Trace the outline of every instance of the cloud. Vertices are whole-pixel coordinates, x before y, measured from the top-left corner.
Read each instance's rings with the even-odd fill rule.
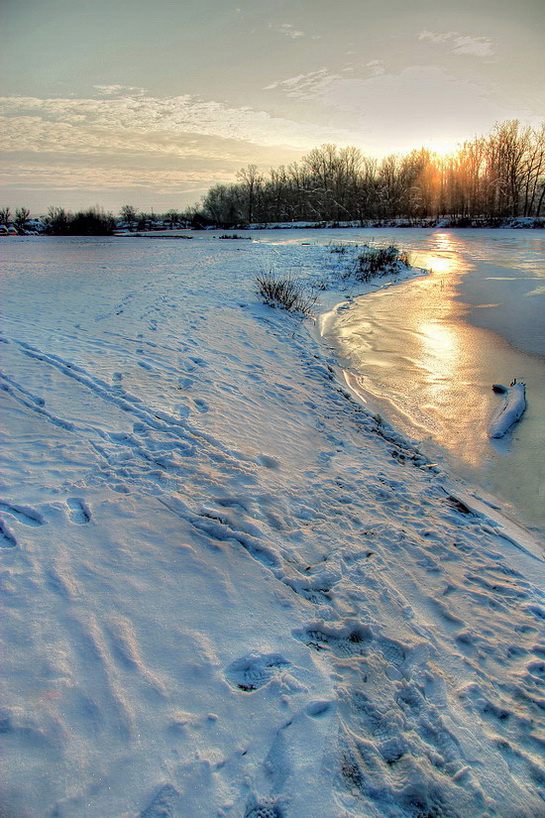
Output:
[[[29,207],[35,216],[45,213],[51,205],[58,205],[74,210],[90,206],[96,203],[117,213],[124,202],[130,202],[138,208],[148,210],[152,205],[159,213],[171,207],[179,208],[194,204],[213,183],[225,181],[224,168],[195,170],[142,164],[138,167],[127,167],[108,164],[108,156],[99,158],[52,154],[40,156],[14,153],[4,156],[0,170],[0,183],[5,201],[17,206],[21,204]]]
[[[190,95],[162,98],[148,96],[139,89],[137,93],[122,93],[114,86],[106,86],[105,98],[62,98],[8,97],[0,98],[0,114],[3,118],[3,149],[8,151],[20,149],[35,150],[68,149],[83,153],[113,150],[121,152],[139,150],[159,151],[185,156],[189,149],[187,135],[213,136],[249,143],[261,147],[283,146],[292,150],[305,150],[320,140],[331,138],[331,128],[307,128],[295,121],[273,116],[264,111],[245,106],[236,108]]]
[[[145,210],[152,206],[158,211],[195,204],[212,184],[234,180],[237,169],[249,161],[248,148],[238,156],[234,151],[230,156],[221,141],[214,138],[202,138],[210,144],[205,145],[205,152],[212,152],[215,144],[217,158],[205,160],[197,154],[181,162],[160,154],[116,154],[84,155],[80,153],[54,152],[39,153],[23,151],[3,154],[0,166],[0,182],[4,201],[14,206],[25,205],[36,215],[46,212],[49,206],[57,204],[74,210],[97,203],[116,212],[127,201]],[[267,166],[276,165],[276,157],[259,154],[249,157],[258,161],[268,159]]]
[[[113,84],[109,85],[94,85],[93,88],[97,91],[100,96],[117,96],[123,94],[129,94],[142,96],[146,93],[145,89],[133,86],[125,86],[117,84]]]
[[[70,206],[80,206],[84,193],[87,199],[109,203],[114,201],[114,191],[124,190],[123,199],[128,199],[131,191],[140,191],[145,201],[174,203],[177,192],[197,191],[201,194],[210,184],[233,181],[239,168],[250,163],[266,168],[295,162],[314,145],[338,139],[339,130],[332,127],[310,126],[246,106],[236,107],[194,96],[155,97],[142,90],[109,85],[96,87],[97,96],[81,98],[0,97],[0,116],[3,186],[5,198],[10,195],[34,208],[41,208],[52,202],[47,196],[48,190],[62,199],[65,191]]]
[[[427,31],[421,31],[418,36],[418,40],[428,40],[436,44],[449,43],[451,46],[450,52],[455,54],[482,57],[492,56],[494,53],[494,46],[493,41],[488,38],[477,36],[462,35],[457,32],[453,31],[442,33]]]
[[[332,84],[337,80],[342,79],[339,74],[331,73],[325,68],[305,74],[301,74],[266,86],[263,90],[283,90],[287,96],[302,99],[312,99],[323,95]]]
[[[366,63],[366,67],[370,69],[371,74],[374,76],[379,76],[387,72],[385,68],[382,60],[375,59],[370,61]]]
[[[433,32],[425,30],[419,33],[418,38],[419,40],[423,40],[427,39],[435,43],[441,43],[447,41],[453,37],[456,36],[456,32],[441,33]]]
[[[304,32],[295,28],[292,24],[285,23],[281,24],[273,23],[269,23],[268,28],[283,36],[293,39],[297,39],[306,36]]]
[[[24,159],[24,168],[13,162],[4,162],[1,174],[3,185],[8,186],[53,188],[77,190],[83,188],[101,190],[126,186],[145,189],[174,190],[187,183],[195,183],[221,181],[224,175],[222,171],[208,169],[206,172],[180,169],[135,168],[113,167],[103,163],[81,163],[81,157],[63,157],[63,161],[52,155],[47,162],[33,160],[18,154],[18,160]]]
[[[373,76],[348,77],[331,74],[324,70],[313,74],[294,77],[280,85],[288,95],[312,97],[312,105],[321,111],[322,120],[337,123],[339,137],[330,141],[347,143],[340,138],[344,126],[349,135],[350,143],[371,154],[380,156],[390,152],[405,151],[428,144],[435,148],[439,143],[450,146],[491,130],[496,121],[512,118],[528,121],[533,120],[533,113],[522,102],[515,108],[504,108],[495,92],[494,86],[479,77],[467,78],[458,76],[442,67],[434,65],[415,65],[397,72],[375,71]]]
[[[492,41],[483,37],[476,37],[460,36],[453,39],[454,46],[453,53],[458,54],[466,54],[481,57],[486,57],[494,54],[494,49]]]

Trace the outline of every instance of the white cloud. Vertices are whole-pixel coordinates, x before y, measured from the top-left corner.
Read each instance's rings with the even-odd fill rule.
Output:
[[[163,190],[178,188],[181,184],[208,181],[224,181],[225,172],[211,170],[201,171],[176,169],[160,170],[148,168],[130,169],[111,167],[106,165],[82,164],[79,160],[76,164],[59,162],[45,164],[37,162],[28,162],[24,168],[6,163],[1,172],[4,186],[17,184],[22,187],[29,186],[46,188],[51,187],[76,190],[82,188],[101,190],[126,186]]]
[[[97,91],[99,95],[107,97],[112,96],[118,96],[122,94],[129,94],[142,96],[146,93],[145,89],[133,86],[125,86],[117,84],[113,84],[109,85],[94,85],[93,88]]]
[[[482,57],[490,56],[494,54],[494,45],[492,40],[486,37],[476,36],[462,35],[458,32],[453,31],[442,33],[427,31],[421,31],[418,36],[418,40],[428,40],[436,44],[449,43],[451,53],[462,55],[468,55]]]
[[[458,54],[466,54],[481,57],[486,57],[494,54],[494,49],[492,41],[483,37],[476,37],[460,36],[453,39],[454,46],[453,53]]]
[[[277,33],[282,35],[291,39],[297,39],[306,36],[304,32],[295,28],[292,24],[284,23],[279,24],[275,23],[269,23],[269,28]]]
[[[8,97],[0,98],[0,113],[4,118],[3,150],[19,150],[23,144],[27,150],[71,149],[84,154],[106,150],[121,151],[149,150],[184,155],[188,152],[188,135],[213,136],[250,143],[263,147],[283,146],[295,150],[305,150],[320,140],[331,138],[331,128],[309,128],[291,120],[272,116],[264,111],[246,107],[231,108],[224,104],[188,95],[160,99],[141,93],[117,93],[110,86],[107,98],[62,98]]]
[[[372,76],[379,76],[385,73],[386,71],[382,60],[374,59],[365,64],[370,70]]]
[[[284,91],[287,96],[302,99],[312,99],[320,96],[337,80],[341,78],[338,74],[331,73],[325,68],[305,74],[301,74],[272,84],[265,87],[264,90],[275,90],[280,89]]]
[[[456,36],[456,32],[438,33],[425,30],[419,33],[418,38],[419,40],[423,40],[427,39],[435,43],[441,43],[447,41],[453,37]]]
[[[348,78],[331,74],[324,71],[292,78],[287,82],[288,94],[312,96],[313,105],[320,108],[322,118],[337,123],[339,136],[330,141],[346,144],[340,135],[343,127],[350,128],[350,143],[362,148],[365,152],[380,156],[390,152],[405,151],[428,144],[434,147],[441,143],[449,146],[489,131],[496,121],[512,118],[530,122],[533,113],[522,102],[515,108],[503,108],[493,86],[477,77],[472,80],[459,77],[439,66],[421,65],[406,68],[398,72],[376,72],[374,76]]]
[[[311,127],[247,107],[230,107],[225,104],[188,95],[166,98],[153,97],[140,90],[108,86],[95,89],[101,97],[74,98],[0,97],[0,127],[2,131],[2,185],[4,192],[36,209],[46,207],[54,194],[70,206],[80,206],[84,197],[107,203],[114,202],[114,190],[124,190],[123,200],[139,190],[146,201],[174,203],[177,190],[189,199],[189,191],[202,191],[215,182],[227,182],[234,179],[237,170],[251,162],[265,168],[295,161],[316,144],[334,140],[339,132],[330,128]]]

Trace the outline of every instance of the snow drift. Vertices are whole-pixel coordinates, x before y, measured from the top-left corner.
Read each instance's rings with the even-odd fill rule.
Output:
[[[334,364],[297,317],[257,304],[251,288],[256,269],[273,265],[321,281],[331,257],[323,248],[215,241],[205,236],[192,242],[15,239],[6,250],[1,387],[3,418],[1,525],[3,811],[10,816],[71,818],[262,817],[529,818],[544,814],[545,610],[542,551],[526,533],[510,527],[477,497],[460,489],[390,428],[353,401],[336,380]]]
[[[494,411],[489,424],[488,431],[490,437],[496,439],[503,437],[512,426],[520,420],[526,408],[526,393],[525,384],[513,382],[508,388],[501,385],[494,385],[494,391],[504,396],[501,405]]]

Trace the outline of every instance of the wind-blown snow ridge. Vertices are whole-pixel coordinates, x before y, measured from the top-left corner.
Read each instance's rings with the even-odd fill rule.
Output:
[[[544,814],[545,602],[542,549],[468,489],[459,486],[386,425],[359,406],[335,379],[335,365],[299,319],[254,303],[252,273],[274,259],[275,266],[319,282],[332,256],[322,248],[202,240],[157,248],[129,241],[117,268],[107,242],[77,251],[93,253],[80,293],[65,286],[61,265],[75,243],[58,243],[51,277],[7,276],[1,396],[5,421],[0,502],[3,617],[3,704],[0,716],[5,768],[3,800],[8,815],[132,818],[235,816],[415,818],[523,818]],[[87,256],[69,257],[73,269]]]

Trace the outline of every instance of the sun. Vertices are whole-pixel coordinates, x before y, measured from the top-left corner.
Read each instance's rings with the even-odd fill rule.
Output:
[[[426,139],[422,145],[441,158],[449,156],[455,153],[459,149],[460,145],[459,141],[445,137]]]
[[[417,151],[421,148],[428,151],[439,159],[443,159],[451,156],[457,153],[463,143],[459,138],[437,135],[438,136],[418,137],[411,145],[401,146],[400,151],[402,155],[408,155],[418,145]]]

